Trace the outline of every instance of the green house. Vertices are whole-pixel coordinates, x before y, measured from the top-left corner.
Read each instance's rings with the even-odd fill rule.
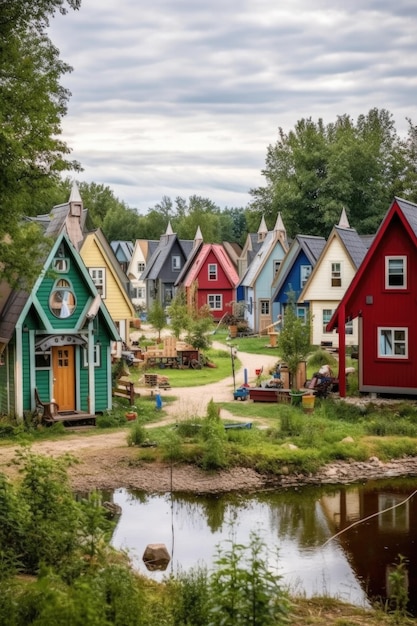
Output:
[[[0,286],[0,413],[20,417],[36,409],[36,391],[42,402],[56,401],[59,415],[94,415],[112,408],[111,346],[113,341],[120,341],[120,336],[78,252],[64,230],[58,235],[46,260],[43,269],[30,294],[19,290],[13,290],[5,283]]]

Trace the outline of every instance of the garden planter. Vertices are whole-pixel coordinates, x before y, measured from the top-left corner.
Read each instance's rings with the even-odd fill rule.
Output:
[[[136,420],[137,416],[137,413],[132,411],[131,412],[127,412],[126,411],[125,416],[128,421],[132,421]]]
[[[237,332],[238,328],[237,325],[230,325],[229,328],[229,334],[231,338],[236,338],[237,336]]]
[[[307,413],[309,413],[313,412],[315,404],[315,396],[311,394],[306,394],[302,396],[302,404],[303,410]]]
[[[305,392],[301,391],[302,392],[294,391],[290,391],[289,395],[290,395],[292,405],[301,405],[302,399],[303,397]]]

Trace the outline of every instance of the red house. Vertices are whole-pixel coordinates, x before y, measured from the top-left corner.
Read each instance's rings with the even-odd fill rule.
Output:
[[[215,321],[219,321],[225,313],[232,313],[232,302],[236,300],[235,290],[239,280],[237,272],[229,257],[221,244],[202,244],[196,253],[185,275],[181,275],[175,286],[185,288],[188,306],[198,309],[204,305],[208,305]]]
[[[417,271],[417,205],[399,198],[395,198],[356,274],[327,327],[328,332],[339,328],[339,387],[342,398],[346,395],[345,374],[345,323],[357,317],[359,324],[358,346],[359,390],[365,392],[411,395],[417,395]]]

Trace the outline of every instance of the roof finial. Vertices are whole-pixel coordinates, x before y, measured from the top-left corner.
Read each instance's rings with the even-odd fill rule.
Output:
[[[172,235],[174,234],[172,228],[171,223],[169,220],[165,234],[166,235]]]
[[[72,184],[69,200],[68,203],[75,202],[79,203],[82,202],[77,182],[74,180]]]
[[[281,212],[278,212],[277,218],[276,221],[274,228],[275,231],[281,231],[285,233],[286,233],[286,230],[283,221],[282,217]]]
[[[338,226],[342,228],[350,228],[350,225],[347,216],[345,208],[343,206]]]

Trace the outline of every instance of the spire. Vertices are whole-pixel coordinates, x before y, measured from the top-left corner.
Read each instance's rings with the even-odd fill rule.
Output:
[[[347,216],[345,208],[343,206],[338,226],[342,228],[350,228],[350,225]]]
[[[274,227],[274,231],[280,231],[286,234],[286,230],[282,219],[281,212],[278,212],[278,213],[275,225]]]
[[[165,234],[166,235],[172,235],[174,234],[172,228],[171,223],[169,220]]]
[[[199,243],[203,242],[203,238],[200,226],[198,226],[194,239],[193,247],[196,247]]]
[[[268,231],[264,217],[263,215],[261,221],[261,222],[257,232],[258,236],[258,242],[260,242],[264,240]]]
[[[74,202],[78,203],[82,203],[82,201],[77,183],[75,182],[77,181],[73,181],[70,196],[68,202],[70,203]]]

